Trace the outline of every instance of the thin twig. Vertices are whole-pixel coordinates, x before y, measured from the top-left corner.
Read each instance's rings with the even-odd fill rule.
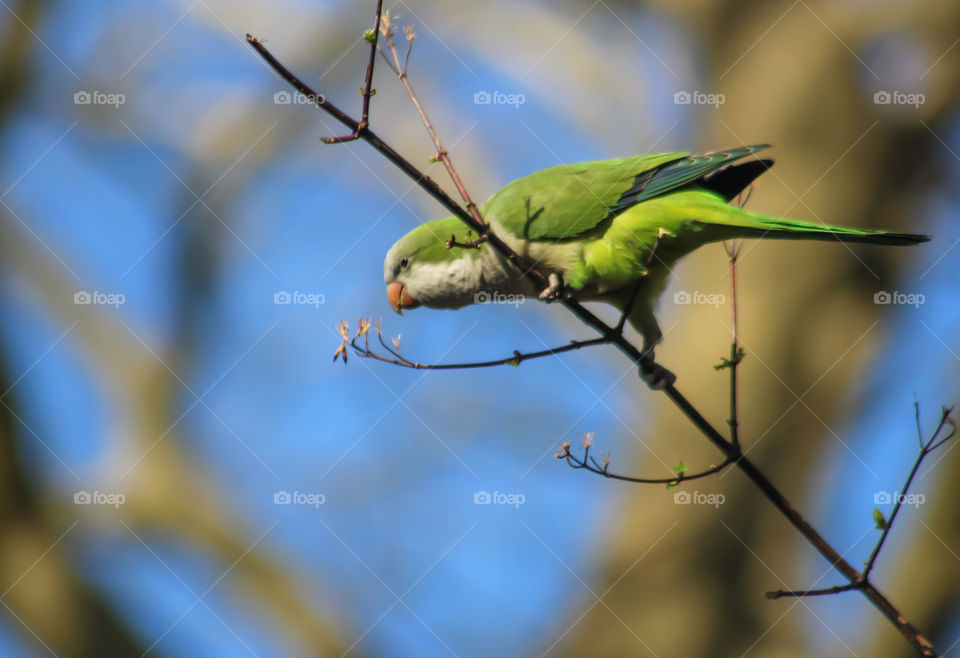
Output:
[[[362,99],[361,118],[354,128],[352,133],[344,136],[327,138],[320,138],[325,144],[332,144],[349,142],[360,138],[362,133],[369,126],[369,111],[371,99],[375,93],[372,89],[373,73],[377,49],[377,44],[380,28],[382,9],[382,0],[377,0],[375,24],[369,38],[370,44],[370,52],[364,80],[364,85],[361,91]]]
[[[441,364],[427,364],[409,360],[402,356],[397,349],[387,344],[383,336],[380,324],[376,324],[375,330],[380,344],[392,356],[385,356],[371,350],[366,340],[370,320],[362,320],[360,328],[351,340],[342,330],[343,342],[333,358],[340,358],[344,351],[343,346],[348,345],[360,358],[368,358],[407,368],[427,370],[449,370],[487,368],[506,365],[519,366],[522,362],[605,344],[609,344],[608,338],[600,337],[586,340],[574,341],[562,346],[531,352],[514,351],[511,356],[487,361]],[[364,337],[364,345],[358,344],[359,337]],[[395,339],[395,346],[400,340]]]
[[[938,425],[930,437],[925,442],[919,420],[919,404],[915,402],[915,413],[917,421],[917,429],[921,447],[902,489],[898,494],[897,500],[888,520],[879,515],[878,522],[882,521],[882,532],[869,557],[862,572],[846,584],[823,589],[805,590],[774,590],[766,593],[767,598],[774,599],[790,597],[796,598],[834,594],[856,590],[867,592],[876,591],[870,577],[878,557],[893,527],[895,521],[921,464],[929,455],[955,435],[955,425],[951,417],[952,408],[943,408]],[[941,437],[947,428],[951,430]]]
[[[738,450],[740,449],[738,399],[738,390],[737,373],[739,364],[742,360],[743,354],[738,341],[738,319],[737,308],[738,292],[736,282],[736,267],[742,244],[734,240],[731,244],[724,243],[724,247],[728,256],[730,272],[731,290],[732,337],[730,357],[727,363],[730,371],[730,417],[728,421],[730,428],[730,441]]]
[[[778,590],[766,592],[765,596],[769,599],[790,598],[802,598],[828,595],[832,595],[856,589],[859,589],[859,585],[849,583],[847,584],[820,589],[808,590]]]
[[[953,424],[950,415],[953,408],[944,408],[938,426],[929,440],[924,443],[922,432],[918,428],[918,435],[922,444],[922,447],[916,459],[898,496],[893,509],[889,517],[885,522],[880,537],[869,557],[862,573],[862,580],[867,581],[873,569],[878,556],[890,532],[918,470],[925,458],[953,436],[955,431],[949,432],[943,440],[936,440],[947,426]],[[915,411],[919,418],[919,404],[915,402]]]
[[[437,151],[437,159],[442,162],[446,170],[462,199],[465,206],[478,227],[486,226],[479,213],[477,206],[473,201],[454,167],[449,155],[443,146],[439,137],[410,83],[407,74],[406,67],[401,65],[393,35],[391,20],[388,12],[380,28],[393,59],[393,69],[415,107]],[[408,39],[409,48],[412,48],[412,39]],[[407,59],[410,53],[408,48]],[[479,232],[485,233],[486,229]]]
[[[591,446],[587,440],[585,442],[583,458],[578,458],[572,453],[568,442],[563,443],[559,452],[554,455],[557,459],[564,459],[573,469],[585,469],[593,473],[612,479],[634,483],[645,484],[663,484],[673,486],[685,481],[703,478],[718,473],[735,462],[731,459],[727,459],[720,463],[701,471],[690,474],[683,472],[668,478],[646,478],[622,475],[609,471],[610,459],[602,455],[602,465],[593,458],[589,453]]]

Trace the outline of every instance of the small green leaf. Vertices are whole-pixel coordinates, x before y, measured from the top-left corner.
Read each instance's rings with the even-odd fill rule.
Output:
[[[679,480],[672,480],[674,481],[667,482],[666,485],[666,489],[669,490],[679,484]]]
[[[678,476],[682,476],[684,474],[688,471],[688,466],[681,460],[673,470]]]
[[[873,519],[875,523],[875,528],[879,530],[884,530],[888,527],[888,523],[883,514],[878,508],[874,508],[873,513]]]
[[[371,44],[375,43],[376,33],[374,29],[369,29],[364,31],[363,38],[367,44]]]
[[[714,370],[716,371],[737,366],[742,361],[745,356],[745,352],[743,351],[742,347],[738,347],[733,359],[728,359],[722,356],[720,363],[713,366]]]

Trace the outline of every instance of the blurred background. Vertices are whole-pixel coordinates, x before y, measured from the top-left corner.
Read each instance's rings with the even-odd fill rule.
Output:
[[[382,257],[395,239],[443,210],[362,142],[326,147],[318,138],[344,132],[328,116],[298,101],[243,41],[246,31],[264,39],[279,59],[347,111],[357,114],[374,2],[207,0],[116,1],[4,0],[0,15],[0,450],[0,654],[7,656],[789,656],[910,656],[907,644],[860,595],[768,602],[765,590],[836,585],[841,580],[736,470],[679,488],[710,504],[676,504],[673,489],[623,484],[569,468],[552,457],[562,443],[590,431],[616,471],[663,478],[681,459],[695,470],[717,462],[718,454],[615,350],[604,348],[482,371],[420,372],[358,359],[333,364],[338,321],[382,316],[387,336],[401,335],[404,355],[425,362],[495,358],[592,335],[561,307],[532,303],[393,315],[383,294]],[[880,0],[651,0],[647,2],[401,2],[384,4],[417,34],[409,75],[475,200],[520,176],[554,164],[662,151],[702,151],[770,141],[779,164],[759,181],[748,208],[765,214],[930,234],[934,241],[914,248],[747,242],[739,265],[743,440],[752,458],[853,565],[862,564],[876,540],[872,508],[886,513],[918,451],[913,402],[928,433],[943,406],[957,402],[960,353],[960,3]],[[878,564],[876,582],[943,653],[960,651],[960,456],[950,444],[920,467],[917,505],[906,508]],[[720,428],[727,417],[727,375],[712,368],[730,349],[729,273],[723,248],[717,244],[691,255],[676,271],[659,312],[666,339],[657,357],[679,376],[678,387]],[[416,114],[386,66],[375,77],[372,125],[379,134],[451,190]]]

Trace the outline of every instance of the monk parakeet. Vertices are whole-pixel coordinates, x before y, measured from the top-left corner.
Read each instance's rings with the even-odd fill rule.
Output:
[[[662,337],[654,314],[655,306],[666,285],[670,268],[683,256],[704,244],[736,238],[803,239],[888,245],[911,245],[929,240],[926,236],[829,225],[763,216],[729,204],[774,162],[770,159],[743,159],[769,146],[764,144],[699,155],[668,153],[550,167],[507,184],[479,208],[488,227],[532,267],[550,278],[547,290],[534,290],[528,279],[487,243],[476,248],[446,247],[451,238],[466,245],[479,237],[455,216],[424,223],[396,242],[386,255],[384,269],[389,304],[398,312],[420,306],[453,309],[505,295],[538,295],[545,300],[555,298],[561,290],[581,301],[605,301],[622,310],[629,305],[629,322],[643,335],[645,352],[649,355]]]

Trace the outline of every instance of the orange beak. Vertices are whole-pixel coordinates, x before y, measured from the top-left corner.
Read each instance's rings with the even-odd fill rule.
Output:
[[[395,281],[387,284],[387,295],[390,305],[398,314],[402,314],[402,309],[410,309],[418,307],[421,304],[415,300],[409,293],[402,283]]]

